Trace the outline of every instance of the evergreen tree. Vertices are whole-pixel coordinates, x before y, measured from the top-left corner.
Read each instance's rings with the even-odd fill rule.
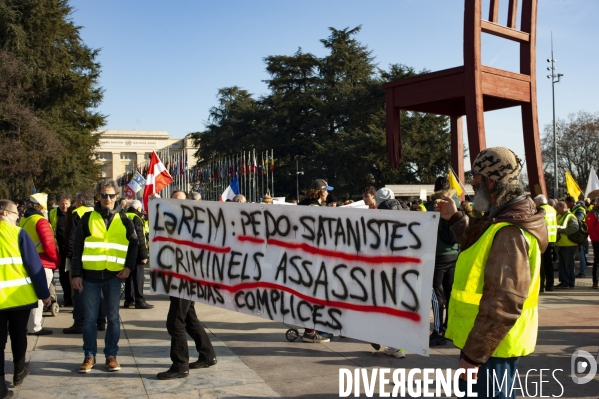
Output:
[[[100,66],[96,59],[99,51],[87,47],[82,41],[79,34],[80,27],[75,25],[71,18],[72,10],[67,0],[5,0],[0,3],[0,49],[2,82],[0,89],[0,140],[3,150],[0,155],[0,190],[13,199],[26,198],[31,192],[31,184],[35,182],[36,189],[54,195],[64,191],[72,192],[91,187],[99,176],[100,166],[94,161],[93,150],[98,144],[99,136],[92,133],[104,125],[105,117],[94,110],[101,102],[103,93],[98,84]]]

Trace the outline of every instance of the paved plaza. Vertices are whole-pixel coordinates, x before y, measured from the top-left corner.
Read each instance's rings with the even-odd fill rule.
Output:
[[[459,351],[450,343],[432,348],[428,358],[408,353],[405,359],[396,359],[374,350],[368,343],[336,336],[327,344],[288,342],[285,338],[286,325],[206,305],[196,305],[198,315],[209,333],[218,357],[218,364],[208,369],[191,370],[189,378],[166,381],[156,380],[156,374],[170,367],[169,351],[170,338],[166,331],[165,322],[169,304],[168,297],[161,295],[148,295],[147,301],[157,306],[151,310],[121,309],[121,338],[118,359],[122,366],[121,372],[110,373],[103,367],[103,332],[99,333],[99,362],[89,374],[80,374],[76,371],[83,358],[81,335],[64,335],[61,329],[72,324],[71,308],[63,308],[57,317],[47,316],[43,326],[54,330],[51,336],[29,337],[27,358],[31,363],[31,374],[19,388],[12,388],[20,399],[72,398],[203,398],[332,398],[339,396],[339,368],[406,368],[457,368]],[[576,289],[541,294],[539,309],[539,338],[535,353],[521,360],[519,368],[524,384],[526,371],[533,369],[528,376],[528,396],[539,396],[539,368],[555,370],[555,379],[547,371],[543,376],[543,396],[561,395],[565,398],[599,398],[599,376],[589,383],[582,385],[574,384],[570,375],[571,355],[580,348],[596,355],[599,345],[599,290],[591,290],[591,278],[578,279]],[[7,381],[12,381],[12,361],[7,363]],[[192,341],[189,341],[192,360],[197,354]],[[12,360],[10,350],[6,350],[7,359]],[[366,397],[362,388],[360,397]]]

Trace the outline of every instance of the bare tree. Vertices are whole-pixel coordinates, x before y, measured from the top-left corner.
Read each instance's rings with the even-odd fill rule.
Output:
[[[570,172],[580,186],[584,188],[590,173],[591,168],[599,169],[599,113],[580,112],[569,114],[567,120],[558,119],[556,132],[557,152],[558,181],[561,187],[565,185],[565,172]],[[553,124],[547,124],[544,129],[544,133],[541,141],[542,153],[546,182],[553,182],[554,166]]]

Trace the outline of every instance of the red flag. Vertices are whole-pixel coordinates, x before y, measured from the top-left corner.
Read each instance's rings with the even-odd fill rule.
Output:
[[[151,157],[146,184],[144,188],[143,200],[144,208],[147,212],[148,208],[148,200],[150,195],[160,192],[166,186],[173,182],[173,179],[155,152],[153,150]]]

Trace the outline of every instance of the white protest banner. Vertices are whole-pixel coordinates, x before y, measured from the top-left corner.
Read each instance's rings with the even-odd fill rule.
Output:
[[[185,200],[155,199],[149,204],[152,286],[154,291],[269,319],[400,348],[428,357],[429,316],[439,213],[298,206],[294,207],[266,204],[203,202]]]

